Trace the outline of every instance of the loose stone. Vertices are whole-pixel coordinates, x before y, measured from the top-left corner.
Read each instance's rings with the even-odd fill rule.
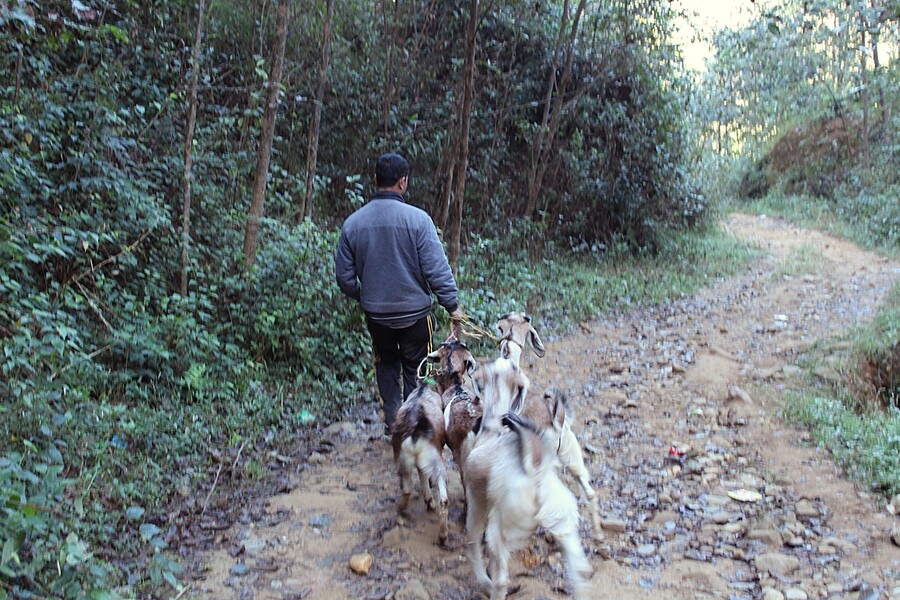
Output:
[[[771,587],[765,587],[762,591],[762,596],[763,600],[785,600],[785,596],[779,591]]]
[[[798,517],[804,517],[808,518],[821,516],[819,509],[814,506],[809,500],[800,500],[795,507],[795,512]]]
[[[627,524],[625,521],[618,519],[602,519],[601,522],[601,528],[618,533],[622,533],[626,530]]]
[[[355,554],[351,557],[349,562],[351,570],[356,573],[362,575],[367,575],[373,563],[374,558],[371,554],[365,553]]]
[[[787,575],[798,569],[800,565],[800,561],[795,557],[779,553],[771,552],[760,555],[755,559],[754,563],[758,571],[767,571],[775,575]]]

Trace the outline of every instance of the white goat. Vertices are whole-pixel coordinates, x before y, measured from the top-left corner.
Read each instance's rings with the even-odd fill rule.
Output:
[[[551,388],[545,392],[543,402],[525,400],[524,409],[519,413],[534,423],[549,439],[550,445],[554,448],[563,466],[571,470],[577,479],[587,499],[594,536],[599,539],[603,537],[600,523],[598,502],[596,493],[590,483],[590,475],[585,465],[581,447],[571,427],[572,416],[565,397],[559,389]],[[517,367],[526,344],[529,339],[536,355],[542,358],[545,354],[545,349],[536,330],[531,323],[531,318],[523,313],[513,312],[502,316],[497,325],[501,332],[501,357],[508,360]],[[553,424],[559,419],[559,427]]]
[[[582,575],[590,572],[591,568],[582,548],[578,531],[578,512],[575,498],[559,479],[554,448],[547,446],[547,439],[537,427],[514,413],[520,409],[524,387],[520,371],[495,362],[481,367],[474,377],[483,393],[484,413],[473,447],[465,462],[465,486],[468,509],[466,524],[469,536],[469,558],[479,585],[490,594],[491,600],[506,598],[509,582],[509,560],[512,553],[521,548],[540,525],[562,546],[569,578],[577,598],[585,593]],[[485,568],[483,553],[483,536],[490,558],[491,576]]]
[[[392,446],[400,480],[401,495],[398,504],[398,512],[403,512],[407,509],[412,491],[413,471],[418,473],[421,493],[428,510],[438,510],[439,527],[438,540],[441,545],[445,545],[448,537],[448,498],[446,470],[442,456],[446,438],[443,414],[442,398],[423,381],[418,386],[400,407],[392,427]],[[427,360],[434,362],[440,358],[437,351],[428,355]],[[437,489],[438,501],[436,508],[431,486],[432,482]]]

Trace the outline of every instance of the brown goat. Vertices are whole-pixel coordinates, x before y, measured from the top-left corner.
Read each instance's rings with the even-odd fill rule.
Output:
[[[482,415],[483,409],[480,398],[465,382],[465,377],[475,370],[476,362],[466,345],[460,341],[454,339],[443,343],[437,351],[439,358],[439,364],[436,376],[439,389],[443,390],[442,398],[447,445],[450,449],[458,469],[463,487],[464,483],[463,465],[473,440],[472,431],[476,422]]]

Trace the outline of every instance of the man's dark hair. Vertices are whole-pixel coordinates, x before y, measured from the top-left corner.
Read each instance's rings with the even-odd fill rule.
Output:
[[[381,188],[386,188],[394,186],[400,179],[409,175],[410,166],[407,160],[400,155],[395,153],[389,153],[383,155],[377,160],[375,173],[376,179],[376,187]]]

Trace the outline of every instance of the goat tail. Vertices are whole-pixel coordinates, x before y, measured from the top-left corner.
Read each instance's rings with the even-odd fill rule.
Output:
[[[512,412],[508,412],[503,415],[501,423],[512,431],[516,436],[520,462],[525,472],[530,475],[534,475],[539,469],[543,461],[543,445],[540,438],[540,432],[531,421]]]
[[[428,418],[423,405],[414,398],[410,398],[411,402],[408,410],[403,412],[395,422],[392,428],[393,435],[401,440],[411,438],[415,442],[420,438],[430,438],[434,435],[435,430],[433,425]]]

